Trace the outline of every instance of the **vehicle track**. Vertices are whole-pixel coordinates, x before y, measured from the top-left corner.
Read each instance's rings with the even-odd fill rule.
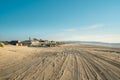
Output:
[[[56,49],[57,48],[52,48],[50,49],[54,51],[50,51],[52,52],[46,51],[41,55],[41,53],[37,52],[37,54],[34,54],[28,57],[27,57],[18,63],[13,62],[6,64],[8,65],[4,68],[0,69],[0,80],[120,80],[120,62],[115,60],[115,58],[111,59],[109,55],[107,56],[101,54],[97,54],[97,52],[94,52],[94,48],[97,48],[93,46],[92,47],[84,48],[80,46],[72,46],[66,47],[66,46],[64,47],[60,47]],[[114,52],[118,55],[120,55],[120,54],[115,52],[112,48],[112,52],[110,54]],[[96,51],[101,51],[102,47],[96,49],[98,50]],[[106,54],[108,54],[107,52],[109,51],[107,51]],[[117,51],[119,51],[118,48]],[[108,50],[107,47],[106,49]],[[113,53],[112,55],[114,55]],[[109,49],[110,51],[110,48]]]

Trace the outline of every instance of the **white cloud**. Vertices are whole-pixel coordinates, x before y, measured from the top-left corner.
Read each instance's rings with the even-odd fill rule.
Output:
[[[80,29],[76,28],[69,28],[71,29],[66,29],[62,32],[61,33],[50,36],[51,39],[53,40],[62,41],[66,41],[70,40],[75,41],[94,41],[105,42],[116,43],[120,43],[120,34],[102,34],[98,33],[94,34],[87,34],[87,32],[83,34],[85,35],[78,35],[81,33],[77,32],[81,29],[79,28]],[[94,24],[96,25],[92,25],[84,28],[86,30],[87,29],[88,30],[101,28],[107,26],[103,24]]]
[[[107,26],[104,24],[93,24],[95,25],[91,25],[81,28],[76,27],[72,28],[65,29],[62,31],[67,32],[74,32],[80,30],[87,30],[100,28]]]
[[[81,28],[87,30],[92,29],[101,28],[105,26],[104,24],[93,24],[95,25],[91,25],[83,28]]]
[[[98,35],[70,35],[60,34],[62,35],[57,35],[53,37],[50,37],[54,40],[61,41],[73,40],[74,41],[96,41],[103,42],[116,43],[120,43],[120,34],[112,34]]]

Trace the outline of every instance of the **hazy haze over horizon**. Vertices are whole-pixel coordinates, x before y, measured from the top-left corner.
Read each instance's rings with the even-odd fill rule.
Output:
[[[0,40],[24,40],[28,39],[29,35],[32,38],[45,39],[61,41],[65,41],[69,40],[74,41],[98,41],[103,42],[120,43],[120,0],[1,0],[0,3]]]

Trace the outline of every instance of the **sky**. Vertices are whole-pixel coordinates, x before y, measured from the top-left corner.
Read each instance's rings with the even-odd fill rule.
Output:
[[[96,41],[105,42],[116,43],[120,43],[120,0],[0,0],[0,39],[1,41],[6,40],[4,41],[17,40],[26,40],[30,37],[32,38],[45,39],[59,41]]]

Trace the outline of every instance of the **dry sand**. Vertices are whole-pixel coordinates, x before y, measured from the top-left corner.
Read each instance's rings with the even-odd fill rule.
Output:
[[[99,46],[88,45],[80,44],[67,44],[59,47],[47,48],[37,48],[25,47],[7,46],[3,47],[5,48],[0,48],[0,80],[120,80],[120,48],[105,47]]]

